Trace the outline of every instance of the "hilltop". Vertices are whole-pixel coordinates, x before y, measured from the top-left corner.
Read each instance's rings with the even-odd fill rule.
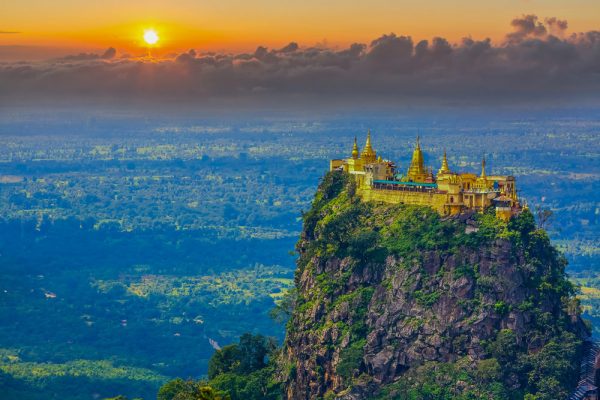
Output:
[[[566,261],[552,245],[545,231],[537,228],[532,214],[526,209],[506,222],[497,218],[492,210],[482,213],[467,212],[444,218],[428,206],[398,205],[361,201],[356,194],[356,182],[344,171],[332,171],[322,180],[310,210],[305,214],[302,234],[297,246],[299,255],[295,280],[297,290],[294,310],[287,325],[287,333],[280,361],[286,396],[290,399],[434,398],[439,399],[495,398],[504,399],[564,399],[577,381],[582,342],[590,330],[581,320],[579,302],[574,298],[575,289],[565,276]]]

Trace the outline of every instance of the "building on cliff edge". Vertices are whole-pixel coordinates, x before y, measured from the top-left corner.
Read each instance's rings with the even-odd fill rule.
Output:
[[[481,175],[470,173],[458,173],[450,170],[445,151],[442,160],[441,167],[435,176],[432,168],[425,168],[423,155],[418,136],[410,165],[405,175],[400,174],[395,164],[377,155],[371,144],[371,134],[369,130],[365,146],[360,152],[355,138],[350,158],[344,159],[335,159],[330,161],[330,170],[344,170],[355,178],[357,185],[357,192],[363,201],[377,201],[389,203],[423,205],[430,206],[442,215],[453,215],[468,209],[482,211],[490,207],[495,207],[497,217],[507,220],[521,211],[521,207],[517,196],[514,176],[486,175],[485,157],[482,161]]]

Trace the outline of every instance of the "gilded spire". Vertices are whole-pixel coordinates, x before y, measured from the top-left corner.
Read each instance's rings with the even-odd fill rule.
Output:
[[[481,178],[485,179],[486,178],[486,174],[485,169],[486,165],[485,154],[482,159],[482,164]]]
[[[447,159],[446,150],[444,149],[442,164],[440,169],[437,174],[441,174],[450,173],[450,169],[449,168]]]
[[[365,163],[373,163],[376,159],[376,153],[373,149],[371,143],[371,133],[369,128],[367,135],[365,146],[361,154],[361,157]]]
[[[359,155],[359,151],[357,143],[357,139],[355,135],[354,142],[352,152],[352,158],[354,159],[358,159]]]
[[[407,175],[410,180],[417,182],[423,182],[427,175],[427,171],[424,166],[424,161],[423,154],[420,147],[420,139],[418,135],[417,137],[416,146],[413,152],[411,163],[409,167]]]

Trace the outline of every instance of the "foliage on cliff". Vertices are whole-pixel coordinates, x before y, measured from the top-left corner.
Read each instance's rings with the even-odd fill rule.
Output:
[[[551,244],[545,232],[537,228],[532,214],[526,211],[506,222],[496,219],[492,212],[443,218],[427,207],[365,203],[356,198],[353,180],[344,172],[331,172],[324,177],[310,210],[304,214],[304,229],[297,247],[299,256],[296,274],[297,298],[288,326],[281,364],[286,372],[286,390],[288,399],[323,398],[357,398],[458,399],[486,398],[539,400],[564,398],[577,380],[579,353],[584,329],[579,318],[579,305],[574,297],[574,288],[565,277],[565,260]]]
[[[158,400],[281,400],[281,383],[275,380],[275,366],[273,360],[277,354],[277,348],[273,340],[260,335],[253,335],[246,333],[240,337],[239,343],[225,346],[221,349],[216,351],[210,360],[208,380],[195,381],[191,380],[176,379],[165,384],[158,393]]]

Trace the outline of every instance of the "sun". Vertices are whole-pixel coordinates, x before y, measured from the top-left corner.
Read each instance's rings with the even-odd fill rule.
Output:
[[[144,36],[143,34],[144,41],[149,45],[153,45],[155,44],[159,41],[159,37],[155,30],[151,29],[149,29],[144,31]]]

